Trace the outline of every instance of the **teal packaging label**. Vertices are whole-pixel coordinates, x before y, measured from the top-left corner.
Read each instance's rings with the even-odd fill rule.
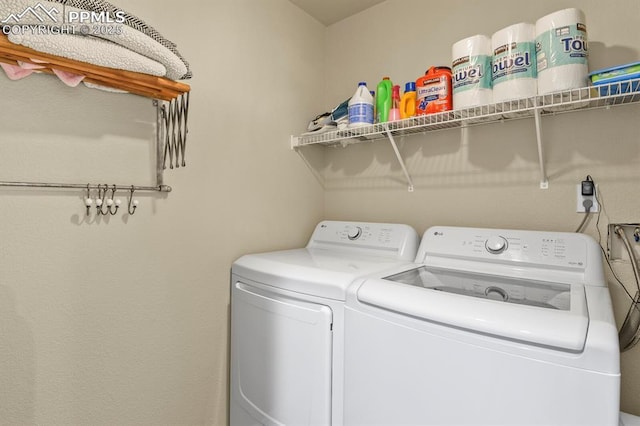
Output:
[[[515,42],[501,46],[494,50],[494,55],[492,61],[492,78],[493,86],[502,82],[522,78],[537,78],[536,55],[535,46],[535,42],[525,42],[515,43]]]
[[[491,89],[492,85],[491,64],[491,57],[486,55],[480,55],[476,56],[464,56],[453,61],[452,68],[453,93],[459,93],[467,90],[476,89]]]
[[[543,33],[536,38],[537,66],[538,72],[554,67],[573,64],[586,65],[588,57],[588,46],[586,28],[585,24],[579,24],[570,25],[552,29]]]

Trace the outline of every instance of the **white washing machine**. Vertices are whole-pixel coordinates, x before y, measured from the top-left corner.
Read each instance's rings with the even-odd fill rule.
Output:
[[[324,221],[317,226],[306,248],[242,256],[233,264],[231,280],[231,372],[230,425],[340,425],[342,418],[342,387],[344,303],[348,286],[359,277],[413,262],[418,248],[419,237],[414,229],[406,225]]]
[[[579,425],[615,426],[619,424],[619,399],[620,379],[618,339],[609,293],[603,274],[600,247],[591,237],[580,234],[444,227],[433,227],[424,234],[415,265],[358,280],[349,288],[345,310],[345,349],[344,424],[351,425]]]

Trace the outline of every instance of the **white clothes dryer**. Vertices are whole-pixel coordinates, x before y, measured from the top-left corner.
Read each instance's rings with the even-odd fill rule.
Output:
[[[308,245],[304,248],[243,256],[233,264],[231,280],[231,333],[230,422],[232,426],[249,425],[340,425],[342,418],[343,329],[344,303],[348,286],[359,277],[413,262],[418,248],[419,237],[414,229],[406,225],[324,221],[317,225]]]
[[[580,425],[615,426],[619,424],[620,375],[618,338],[609,293],[603,274],[600,247],[593,239],[583,234],[444,227],[433,227],[424,234],[415,265],[357,280],[349,289],[345,310],[345,352],[344,423],[350,425]]]

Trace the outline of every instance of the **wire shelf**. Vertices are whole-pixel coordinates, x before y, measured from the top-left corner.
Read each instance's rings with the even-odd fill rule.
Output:
[[[352,144],[388,138],[388,132],[394,136],[401,136],[455,128],[485,124],[494,121],[520,119],[533,117],[537,114],[546,115],[622,105],[640,102],[640,78],[603,85],[575,89],[474,107],[418,116],[393,122],[381,123],[355,128],[339,129],[317,134],[308,134],[292,137],[292,149],[308,145],[319,144],[329,146],[340,145],[345,146]]]

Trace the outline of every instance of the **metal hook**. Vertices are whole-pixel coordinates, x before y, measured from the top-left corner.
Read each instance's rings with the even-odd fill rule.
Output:
[[[87,187],[87,195],[84,201],[86,208],[86,215],[89,216],[90,214],[90,209],[93,203],[93,201],[91,198],[90,189],[90,185],[88,182]]]
[[[134,193],[135,189],[133,185],[132,184],[130,191],[130,195],[128,205],[128,213],[131,215],[135,214],[136,209],[139,203],[137,199],[135,201],[133,198]],[[133,203],[133,207],[132,209],[132,205]]]
[[[104,185],[105,188],[103,190],[101,184],[97,184],[98,190],[98,196],[97,196],[95,201],[97,214],[100,215],[106,215],[108,214],[108,210],[103,210],[103,206],[105,203],[105,199],[108,188],[107,184]]]
[[[101,186],[99,183],[97,186],[97,195],[95,201],[95,205],[97,214],[100,215],[101,213],[101,207],[103,202],[102,197],[102,193]]]
[[[107,200],[107,205],[109,214],[114,215],[116,214],[119,208],[121,203],[120,199],[115,199],[115,195],[117,188],[118,187],[114,184],[112,189],[111,190],[111,198]],[[114,204],[115,205],[115,209],[113,209]]]

